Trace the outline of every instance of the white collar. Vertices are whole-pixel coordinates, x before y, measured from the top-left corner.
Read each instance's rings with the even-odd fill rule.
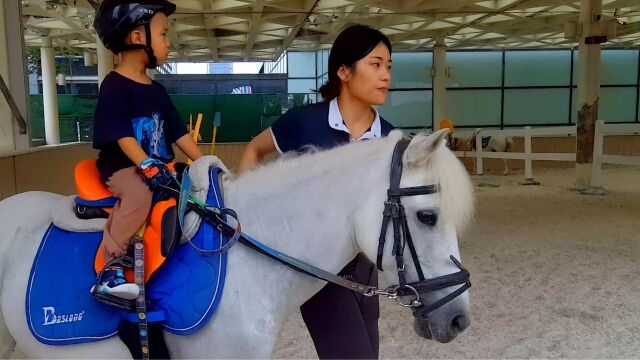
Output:
[[[328,122],[330,127],[337,130],[346,132],[351,135],[350,130],[346,127],[337,102],[337,98],[330,101],[329,107],[329,111]],[[382,136],[381,131],[381,122],[378,111],[373,106],[372,108],[375,113],[375,117],[373,122],[371,126],[368,131],[363,134],[360,138],[356,139],[351,138],[351,141],[356,141],[374,138],[379,138]]]

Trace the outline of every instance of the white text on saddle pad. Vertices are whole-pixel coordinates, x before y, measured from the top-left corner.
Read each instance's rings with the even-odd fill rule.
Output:
[[[55,315],[55,307],[43,307],[44,315],[44,321],[43,325],[49,325],[65,323],[81,321],[83,317],[84,311],[78,312],[80,313],[71,314]]]

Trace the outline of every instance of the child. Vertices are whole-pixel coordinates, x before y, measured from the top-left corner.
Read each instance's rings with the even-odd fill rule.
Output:
[[[100,150],[97,163],[101,178],[113,193],[119,199],[105,225],[102,242],[106,261],[124,255],[133,236],[146,220],[150,210],[153,190],[171,181],[171,175],[165,164],[175,157],[171,145],[175,143],[190,159],[195,160],[202,155],[181,120],[164,87],[147,76],[146,69],[152,69],[166,61],[169,53],[168,26],[167,17],[175,11],[176,6],[166,0],[104,0],[97,12],[94,26],[105,47],[122,57],[116,69],[104,78],[100,88],[99,98],[94,119],[94,148]],[[130,300],[135,299],[140,291],[137,285],[125,282],[121,266],[112,266],[105,270],[102,283],[98,285],[97,291]]]

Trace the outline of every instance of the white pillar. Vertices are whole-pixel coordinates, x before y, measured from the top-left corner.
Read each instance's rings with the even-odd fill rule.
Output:
[[[85,51],[83,54],[84,62],[84,66],[87,67],[94,66],[95,64],[95,58],[93,53],[91,52]]]
[[[433,91],[433,104],[434,108],[433,115],[433,127],[434,131],[439,129],[440,120],[447,119],[447,101],[446,97],[447,77],[446,71],[447,67],[446,58],[446,45],[444,36],[436,36],[436,44],[433,51],[434,72]]]
[[[0,91],[0,153],[28,149],[30,145],[30,140],[27,113],[27,92],[24,59],[24,40],[22,23],[21,4],[19,0],[0,1],[0,72],[11,95],[17,110],[27,123],[27,133],[20,132],[20,126],[4,96]]]
[[[55,65],[54,50],[52,46],[52,42],[50,37],[42,37],[41,56],[42,79],[43,89],[43,101],[46,145],[60,144],[58,110],[56,72]]]
[[[601,45],[602,39],[597,37],[605,35],[602,26],[602,0],[580,0],[580,22],[582,29],[579,39],[579,56],[577,98],[578,107],[576,145],[576,188],[582,190],[586,189],[590,186],[592,169],[594,144],[595,126],[598,115],[600,79]]]
[[[113,53],[105,48],[101,40],[96,36],[97,39],[96,44],[97,51],[96,58],[97,56],[98,74],[98,87],[106,75],[114,69]]]

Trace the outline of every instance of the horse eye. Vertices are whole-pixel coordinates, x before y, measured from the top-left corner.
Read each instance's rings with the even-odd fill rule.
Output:
[[[435,226],[437,222],[438,217],[437,212],[436,210],[419,210],[416,214],[419,221],[426,225],[431,226]]]

